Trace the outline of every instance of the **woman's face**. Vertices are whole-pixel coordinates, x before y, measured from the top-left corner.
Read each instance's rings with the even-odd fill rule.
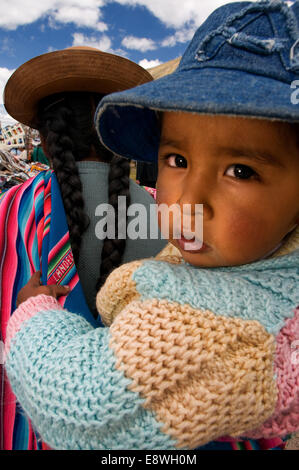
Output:
[[[234,117],[199,115],[188,113],[167,112],[163,114],[161,140],[159,150],[159,171],[157,185],[157,204],[178,204],[182,211],[184,205],[191,204],[191,231],[195,229],[195,204],[203,204],[203,247],[199,250],[191,250],[185,239],[175,239],[171,223],[169,240],[180,250],[185,261],[196,266],[216,267],[246,264],[267,256],[299,222],[299,152],[296,135],[290,124],[263,120]]]

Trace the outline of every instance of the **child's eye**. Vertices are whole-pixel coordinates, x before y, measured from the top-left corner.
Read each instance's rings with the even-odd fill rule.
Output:
[[[166,156],[166,159],[169,166],[179,168],[187,168],[187,161],[183,156],[173,154],[175,155],[170,155]]]
[[[228,170],[226,171],[226,175],[231,176],[235,178],[242,179],[246,180],[252,178],[253,176],[257,177],[257,173],[248,166],[240,164],[235,164],[230,166]]]

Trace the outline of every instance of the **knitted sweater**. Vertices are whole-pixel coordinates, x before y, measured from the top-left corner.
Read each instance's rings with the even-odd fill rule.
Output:
[[[299,367],[295,349],[299,339],[299,234],[298,230],[289,242],[269,258],[243,266],[199,269],[184,263],[179,256],[163,254],[154,259],[136,261],[122,266],[113,272],[97,296],[97,307],[107,328],[94,328],[83,318],[62,309],[55,299],[47,296],[32,297],[19,306],[9,321],[6,346],[6,370],[15,394],[44,440],[50,447],[59,449],[195,449],[213,440],[225,440],[233,437],[264,438],[284,436],[299,429]]]

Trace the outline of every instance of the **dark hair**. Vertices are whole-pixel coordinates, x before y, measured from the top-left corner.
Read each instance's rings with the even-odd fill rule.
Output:
[[[78,262],[82,237],[89,224],[89,219],[84,210],[84,202],[82,192],[82,186],[76,162],[88,157],[92,151],[103,161],[110,163],[109,178],[109,196],[108,203],[116,207],[120,195],[127,196],[126,205],[130,205],[130,194],[129,190],[130,180],[130,164],[129,160],[114,156],[100,143],[93,124],[93,118],[95,107],[102,97],[101,95],[84,92],[67,92],[48,97],[40,102],[39,107],[36,126],[44,140],[47,155],[55,172],[60,187],[70,235],[70,240],[75,262]],[[119,239],[112,240],[106,239],[103,244],[100,262],[99,277],[96,283],[97,290],[102,286],[110,272],[121,264],[127,240]]]

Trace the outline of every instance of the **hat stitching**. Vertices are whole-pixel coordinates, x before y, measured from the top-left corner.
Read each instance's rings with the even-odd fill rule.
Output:
[[[195,56],[196,60],[200,62],[212,59],[218,52],[221,47],[226,43],[236,47],[243,48],[249,51],[261,54],[269,54],[283,51],[288,40],[283,38],[276,37],[267,39],[258,38],[254,36],[247,35],[239,31],[244,28],[250,23],[257,20],[259,17],[268,12],[281,12],[286,18],[286,28],[291,37],[295,42],[290,51],[290,66],[286,65],[283,60],[286,70],[296,70],[299,64],[299,47],[298,52],[293,53],[297,45],[299,32],[296,18],[290,6],[281,0],[262,0],[244,8],[239,12],[229,16],[225,23],[207,35],[201,42]],[[213,49],[208,52],[208,48],[217,36],[220,36]],[[251,13],[258,13],[258,15],[248,21],[246,18]],[[246,20],[241,22],[238,29],[233,24],[241,20]]]
[[[203,40],[200,44],[196,54],[196,59],[200,62],[211,59],[217,54],[219,50],[225,43],[228,40],[234,35],[247,26],[252,22],[259,18],[264,13],[259,13],[256,17],[248,19],[242,16],[242,18],[236,18],[235,17],[233,21],[229,21],[233,18],[232,14],[227,21],[215,30],[209,33]],[[245,19],[241,23],[238,29],[230,24],[241,19]],[[218,42],[213,48],[213,39],[219,35]],[[211,50],[208,50],[209,45]]]
[[[292,46],[290,52],[290,58],[292,66],[291,67],[292,70],[297,71],[299,70],[299,37]]]
[[[298,44],[299,31],[298,24],[296,17],[293,11],[290,7],[295,3],[297,3],[297,0],[294,2],[286,2],[291,5],[286,4],[282,5],[282,11],[285,15],[287,19],[286,26],[291,38],[294,42],[289,51],[285,49],[285,50],[280,51],[280,57],[283,64],[286,70],[292,72],[297,72],[299,63],[299,47],[296,52],[296,48]],[[274,21],[274,18],[268,17],[276,34],[278,33],[280,27],[278,24],[277,28]]]
[[[246,50],[266,55],[281,51],[285,46],[288,41],[286,39],[280,38],[263,39],[248,35],[241,32],[236,33],[227,40],[228,43],[236,47],[245,48]]]

